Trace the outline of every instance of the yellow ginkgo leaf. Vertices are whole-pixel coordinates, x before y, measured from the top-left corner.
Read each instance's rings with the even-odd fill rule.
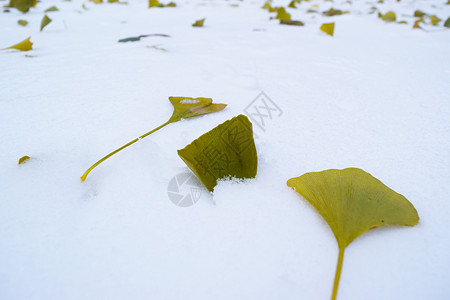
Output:
[[[382,15],[381,14],[381,19],[386,22],[395,22],[396,20],[396,16],[395,12],[391,11],[387,12],[386,14]]]
[[[18,161],[18,163],[19,165],[25,163],[26,161],[30,159],[30,157],[28,156],[25,156],[21,157]]]
[[[28,12],[30,8],[36,6],[37,2],[37,0],[10,0],[8,7],[13,7],[19,10],[24,13]]]
[[[334,22],[332,23],[325,23],[321,25],[320,30],[331,36],[335,35],[334,34],[334,30],[335,24]]]
[[[204,19],[196,20],[192,25],[192,27],[203,27],[205,20],[205,18],[202,18]]]
[[[419,217],[415,208],[405,197],[392,190],[370,174],[358,168],[349,168],[341,170],[334,169],[317,172],[307,173],[299,177],[289,179],[287,184],[300,194],[316,209],[325,220],[333,231],[339,247],[339,254],[333,290],[332,299],[336,299],[338,286],[341,272],[345,248],[357,237],[371,229],[383,226],[394,225],[414,226],[418,223]]]
[[[34,44],[30,41],[31,37],[30,37],[25,40],[19,43],[14,45],[7,48],[5,49],[14,49],[22,51],[27,51],[32,50],[32,45]]]
[[[281,7],[277,10],[277,14],[275,18],[281,20],[289,20],[291,19],[291,15],[288,13],[284,7]]]

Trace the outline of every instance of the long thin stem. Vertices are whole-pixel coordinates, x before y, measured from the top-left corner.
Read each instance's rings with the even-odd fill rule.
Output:
[[[156,128],[141,136],[135,139],[121,147],[112,152],[101,159],[91,166],[80,178],[81,178],[81,182],[84,182],[90,172],[98,165],[113,155],[138,141],[140,139],[144,138],[158,130],[171,123],[170,121],[169,121],[165,123]]]
[[[335,278],[333,288],[332,296],[331,298],[332,300],[336,300],[338,289],[340,278],[342,267],[344,255],[345,248],[343,248],[339,247],[339,253],[337,265],[336,270]]]

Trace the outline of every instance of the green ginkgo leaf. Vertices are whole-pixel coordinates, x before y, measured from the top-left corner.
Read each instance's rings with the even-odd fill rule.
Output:
[[[349,168],[341,170],[332,169],[319,172],[307,173],[299,177],[289,179],[287,185],[291,187],[301,195],[316,209],[329,225],[333,232],[338,244],[339,254],[332,295],[332,299],[336,299],[345,248],[360,235],[371,229],[383,226],[394,225],[414,226],[418,223],[419,217],[415,208],[405,197],[392,190],[370,174],[358,168]]]
[[[278,8],[276,17],[274,18],[281,20],[289,20],[291,19],[291,15],[288,13],[287,12],[285,8],[283,7],[279,7],[281,8]]]
[[[43,19],[41,20],[40,31],[42,31],[48,24],[52,22],[52,18],[51,20],[47,15],[44,15]]]
[[[18,160],[18,164],[20,165],[24,163],[31,158],[28,156],[24,156],[22,157]]]
[[[381,19],[386,22],[395,22],[396,20],[396,16],[395,12],[391,11],[387,12],[386,14],[382,15],[381,14]]]
[[[300,26],[304,26],[304,23],[302,21],[294,20],[280,20],[280,24],[287,25]]]
[[[50,12],[59,11],[59,10],[56,6],[52,6],[50,7],[44,11],[46,12],[44,13]]]
[[[31,37],[30,37],[19,43],[4,49],[2,50],[10,49],[14,49],[22,51],[28,51],[32,50],[32,45],[34,44],[30,41]]]
[[[169,124],[174,123],[181,120],[201,115],[206,114],[217,112],[222,110],[228,105],[224,104],[213,104],[211,98],[201,98],[179,97],[168,97],[174,107],[174,111],[170,119],[165,123],[119,148],[104,157],[98,161],[87,170],[81,177],[82,183],[86,179],[89,173],[98,165],[110,157],[138,141],[140,139],[144,138]]]
[[[28,21],[20,19],[19,21],[18,19],[18,24],[22,26],[26,26],[28,23]]]
[[[447,28],[450,28],[450,16],[445,22],[443,26]]]
[[[333,16],[346,14],[350,13],[348,11],[344,11],[337,9],[330,8],[328,11],[324,11],[323,14],[323,15],[328,16]]]
[[[36,6],[37,2],[37,0],[10,0],[8,7],[13,7],[19,10],[24,13],[28,12],[30,8]]]
[[[192,27],[203,27],[205,20],[205,18],[202,19],[194,21],[196,22],[192,24]]]
[[[335,23],[334,22],[332,23],[325,23],[321,25],[320,30],[331,36],[335,35],[334,34]]]
[[[414,17],[422,17],[426,15],[425,13],[419,10],[416,10],[414,13]]]
[[[253,135],[252,125],[246,116],[240,115],[219,125],[210,131],[204,134],[181,150],[178,150],[178,154],[186,164],[196,175],[209,191],[212,191],[220,178],[230,177],[242,179],[247,178],[255,178],[257,171],[257,155]]]
[[[433,15],[431,16],[430,17],[430,21],[433,26],[437,26],[438,24],[441,20],[440,18],[434,15]]]

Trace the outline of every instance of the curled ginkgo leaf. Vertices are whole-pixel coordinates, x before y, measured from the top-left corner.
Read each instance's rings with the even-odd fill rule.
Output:
[[[25,163],[26,161],[30,159],[30,157],[28,156],[25,156],[21,157],[18,161],[18,163],[19,165]]]
[[[349,168],[341,170],[334,169],[317,172],[307,173],[299,177],[289,179],[287,184],[300,194],[321,214],[332,230],[338,243],[339,253],[332,295],[332,300],[336,299],[345,248],[360,235],[371,229],[383,226],[394,225],[414,226],[418,223],[419,217],[415,208],[405,197],[392,190],[370,174],[358,168]]]
[[[226,106],[226,104],[213,104],[211,98],[201,98],[179,97],[168,97],[174,107],[174,111],[171,117],[167,122],[163,124],[143,135],[135,139],[114,151],[104,157],[97,162],[88,169],[81,177],[82,183],[86,179],[89,173],[98,165],[113,155],[138,141],[140,139],[144,138],[169,124],[174,123],[181,120],[201,115],[206,114],[217,112],[223,110]]]
[[[47,15],[44,15],[43,19],[41,20],[40,31],[42,31],[46,26],[52,22],[52,18],[51,20]]]
[[[34,44],[30,41],[31,37],[30,37],[19,43],[4,49],[1,50],[12,49],[14,49],[22,51],[27,51],[32,50],[32,45]]]
[[[241,178],[255,178],[257,171],[257,155],[253,136],[252,125],[246,116],[240,115],[219,125],[210,131],[204,134],[181,150],[178,150],[178,154],[186,164],[197,176],[209,191],[213,191],[219,179],[226,177]]]
[[[36,6],[37,2],[37,0],[10,0],[8,7],[13,7],[19,10],[23,13],[24,13],[28,12],[30,8]]]

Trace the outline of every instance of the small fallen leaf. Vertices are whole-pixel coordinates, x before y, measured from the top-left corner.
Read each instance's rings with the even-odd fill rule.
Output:
[[[396,16],[395,12],[391,11],[388,12],[381,17],[383,21],[388,22],[395,22],[396,20]]]
[[[59,10],[56,6],[53,6],[49,7],[49,8],[44,11],[46,12],[50,12],[59,11]]]
[[[52,18],[51,20],[47,15],[44,15],[43,19],[42,19],[40,27],[40,31],[42,31],[48,24],[52,22]]]
[[[149,8],[156,7],[162,7],[163,5],[157,0],[149,0]]]
[[[89,1],[94,3],[97,4],[103,3],[103,0],[89,0]]]
[[[18,19],[18,24],[22,26],[26,26],[28,23],[28,21],[20,19],[19,21]]]
[[[196,22],[192,24],[192,27],[203,27],[205,19],[204,17],[203,19],[202,19],[195,21]]]
[[[334,22],[332,23],[325,23],[321,25],[320,30],[331,36],[335,35],[334,34],[334,30],[335,24]]]
[[[296,1],[294,0],[290,2],[288,6],[290,8],[297,8],[296,5]]]
[[[421,25],[419,24],[424,22],[424,20],[422,17],[420,18],[414,22],[413,27],[413,29],[423,29],[419,26]]]
[[[9,49],[14,49],[22,51],[27,51],[32,50],[32,45],[34,44],[30,41],[31,37],[30,37],[19,43],[4,49],[2,50]]]
[[[416,10],[414,13],[414,17],[422,17],[426,15],[425,13],[419,10]]]
[[[450,28],[450,16],[445,22],[443,26],[447,28]]]
[[[291,19],[291,15],[288,13],[287,12],[285,8],[283,7],[279,7],[281,8],[278,8],[276,17],[274,18],[281,20],[289,20]]]
[[[441,19],[434,15],[433,15],[431,16],[430,17],[430,21],[433,26],[437,26],[438,24],[441,20]]]
[[[323,14],[323,15],[328,16],[333,16],[346,14],[350,13],[348,11],[336,10],[332,8],[331,7],[328,11],[324,11]]]
[[[24,156],[20,158],[18,162],[19,165],[24,163],[31,158],[28,156]]]
[[[37,2],[37,0],[10,0],[10,3],[6,6],[11,7],[13,7],[24,13],[28,12],[30,8],[36,6]]]
[[[280,24],[287,25],[300,26],[304,26],[304,23],[302,21],[292,20],[280,20]]]
[[[255,178],[257,171],[257,156],[256,149],[253,137],[252,125],[246,116],[240,115],[219,125],[210,131],[204,134],[182,149],[178,150],[178,154],[186,164],[196,175],[209,191],[213,191],[219,179],[230,177],[242,179],[247,178]]]
[[[360,169],[354,168],[339,170],[327,170],[320,172],[307,173],[299,177],[289,179],[287,185],[301,195],[315,208],[328,224],[332,230],[338,244],[339,254],[333,290],[332,299],[336,299],[345,248],[360,235],[374,228],[391,225],[413,226],[419,223],[419,217],[415,208],[405,197],[392,190],[370,174]]]
[[[81,177],[81,182],[84,182],[90,172],[98,165],[110,157],[129,146],[168,125],[174,123],[183,119],[194,117],[201,115],[206,114],[217,112],[222,110],[228,105],[224,104],[213,104],[211,98],[201,98],[179,97],[169,97],[169,99],[172,104],[174,108],[173,114],[169,120],[165,123],[126,144],[107,155],[98,161],[87,170]]]
[[[404,20],[397,22],[397,24],[408,24],[408,22]]]

